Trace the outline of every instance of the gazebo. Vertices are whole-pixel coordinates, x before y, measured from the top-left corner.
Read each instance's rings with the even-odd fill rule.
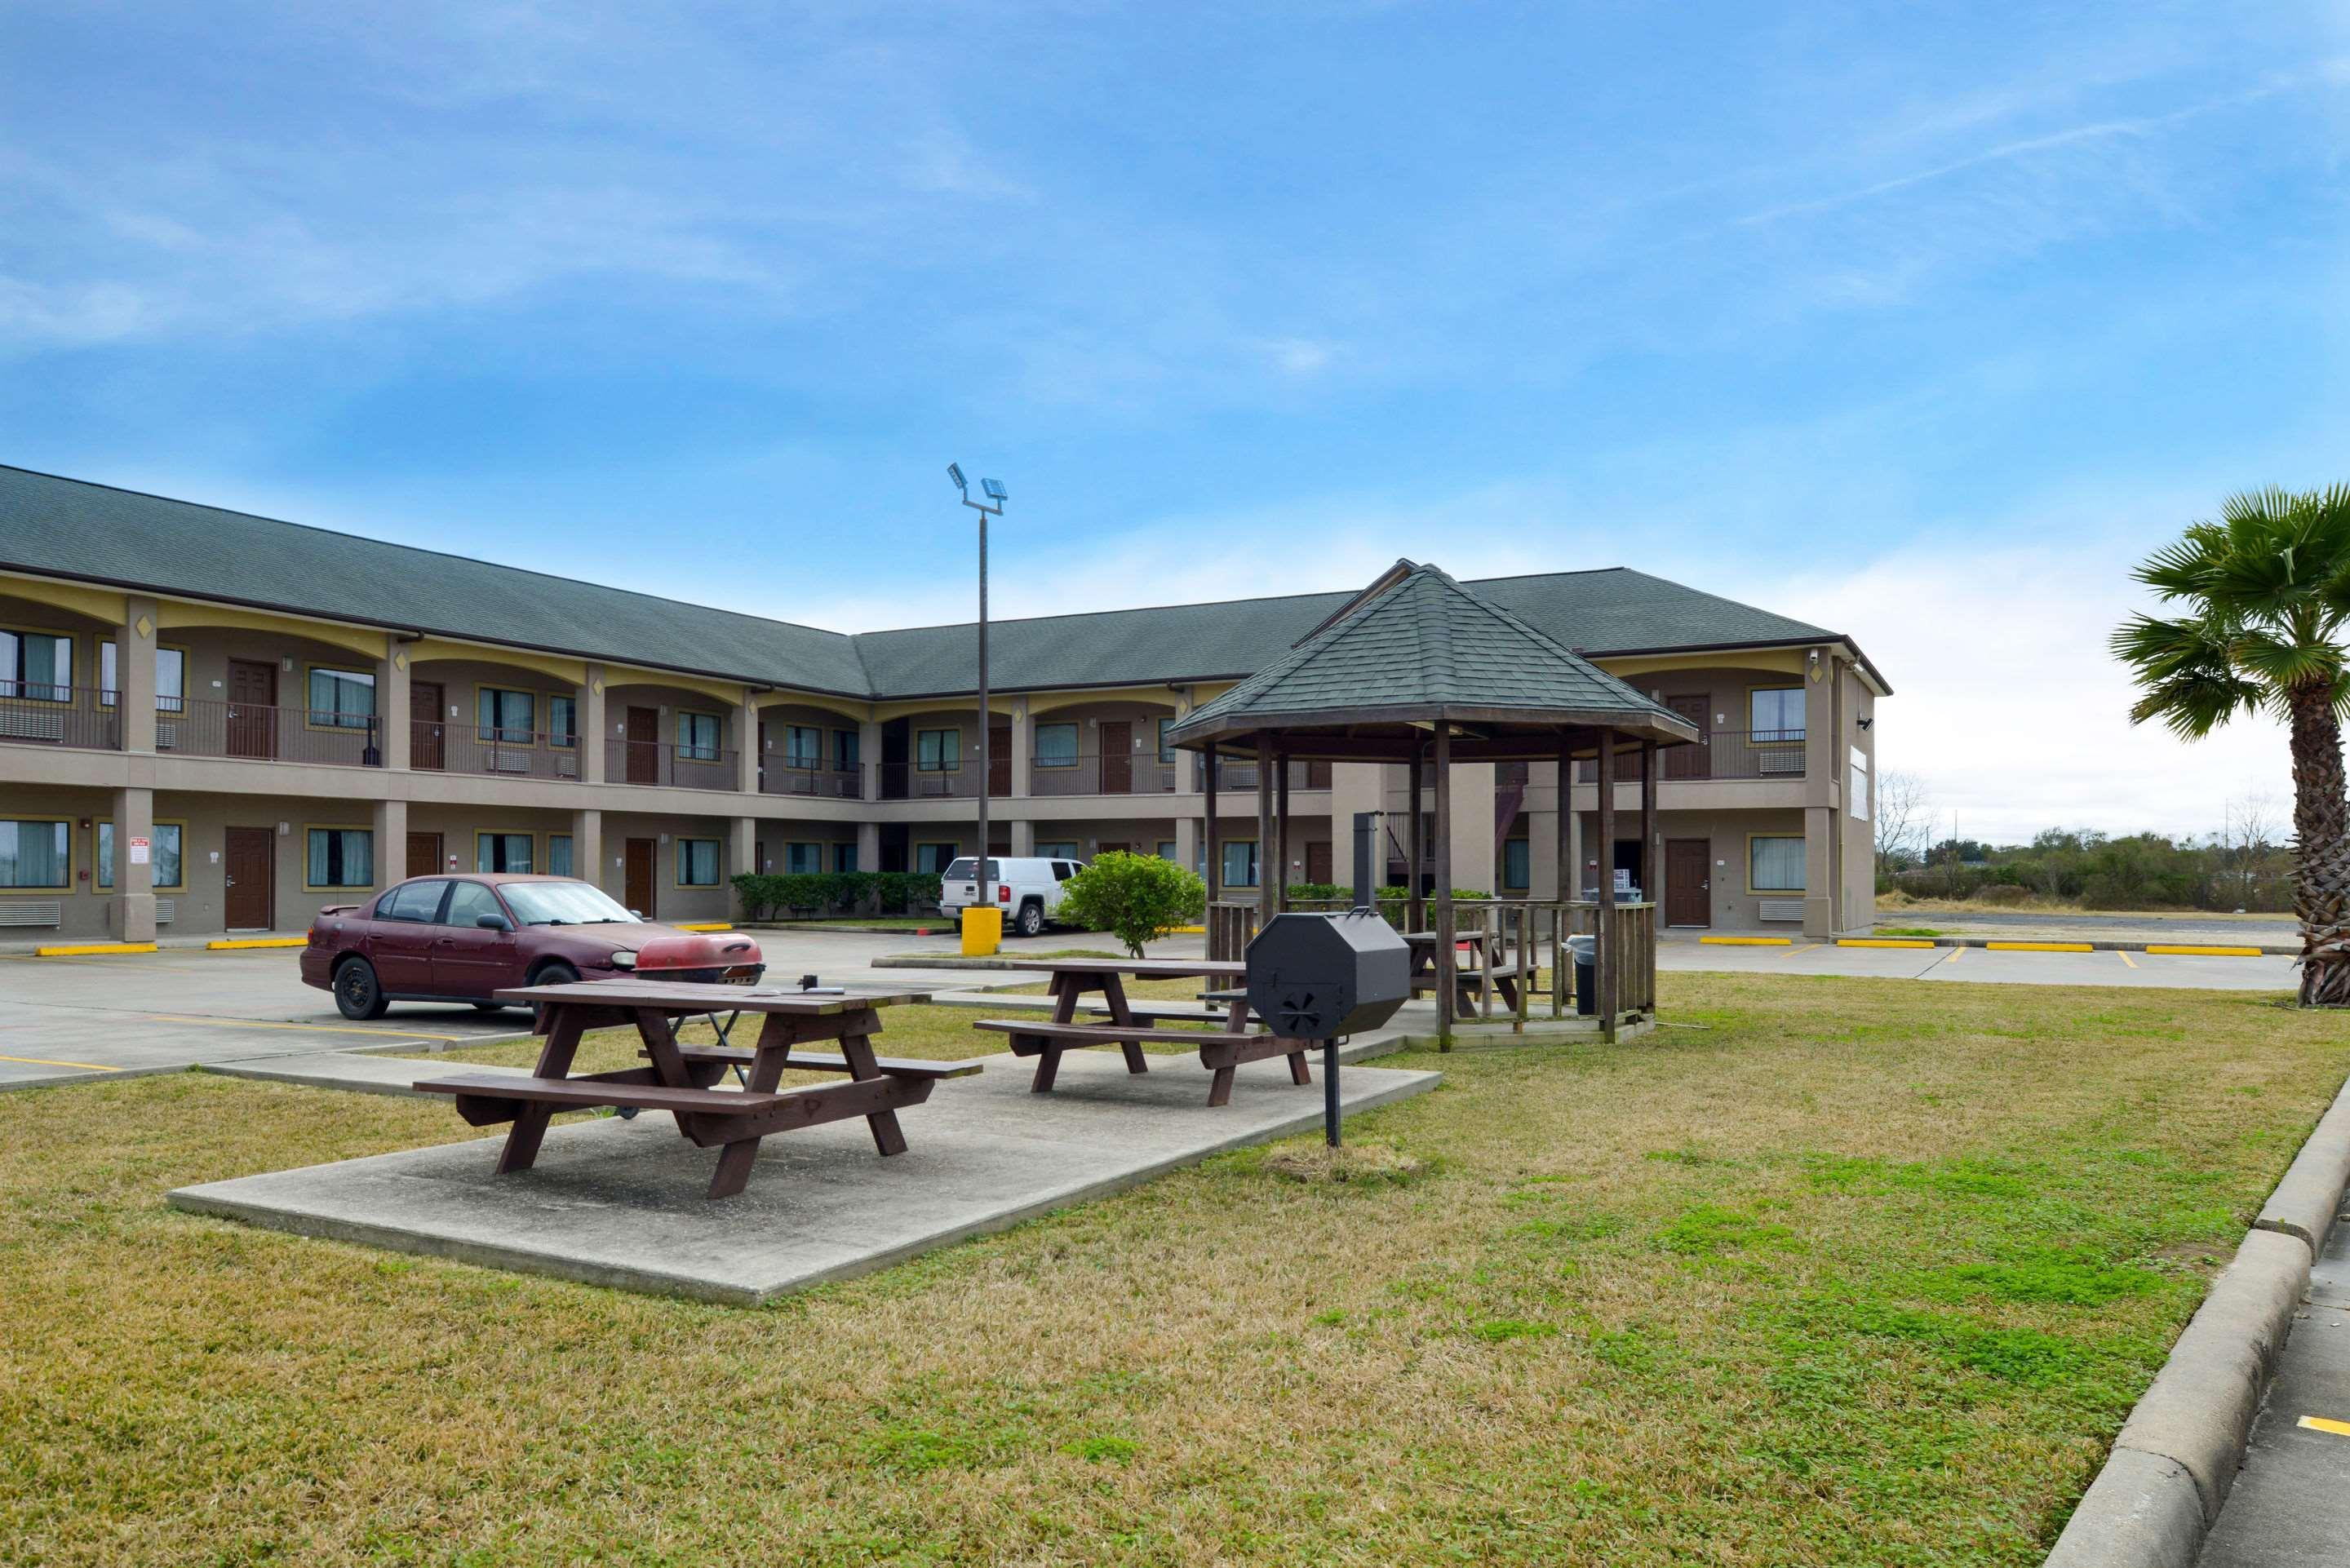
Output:
[[[1556,763],[1561,804],[1555,920],[1586,909],[1596,939],[1596,1014],[1610,1040],[1624,1014],[1627,976],[1654,977],[1658,749],[1697,740],[1696,727],[1503,609],[1475,596],[1437,566],[1401,560],[1272,664],[1187,715],[1169,730],[1170,742],[1204,756],[1211,942],[1234,958],[1248,931],[1286,906],[1288,763],[1298,760],[1405,764],[1410,806],[1408,926],[1421,926],[1422,793],[1427,772],[1434,770],[1433,926],[1439,1036],[1449,1043],[1455,1026],[1457,919],[1451,883],[1451,775],[1456,763]],[[1596,758],[1598,839],[1612,846],[1623,764],[1638,759],[1641,903],[1622,903],[1606,861],[1589,902],[1570,897],[1581,883],[1565,820],[1570,815],[1575,763]],[[1240,757],[1255,763],[1260,865],[1255,909],[1240,928],[1218,924],[1221,865],[1216,794],[1219,760]],[[1521,952],[1533,934],[1531,909],[1517,922]]]

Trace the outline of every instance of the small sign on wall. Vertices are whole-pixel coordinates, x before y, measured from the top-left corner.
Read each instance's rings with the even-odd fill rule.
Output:
[[[132,836],[128,838],[129,862],[133,865],[144,865],[150,862],[151,841],[147,836]]]

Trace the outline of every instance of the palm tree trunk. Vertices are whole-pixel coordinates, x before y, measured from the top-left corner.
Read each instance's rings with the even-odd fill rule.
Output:
[[[2303,935],[2299,1002],[2304,1007],[2350,1007],[2350,808],[2346,808],[2340,732],[2333,709],[2329,684],[2322,683],[2297,689],[2291,693],[2291,742],[2294,791],[2294,889],[2296,912]]]

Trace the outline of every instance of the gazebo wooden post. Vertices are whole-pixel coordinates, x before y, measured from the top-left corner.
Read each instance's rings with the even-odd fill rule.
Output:
[[[1211,958],[1221,957],[1214,950],[1218,919],[1216,909],[1221,889],[1221,858],[1217,830],[1218,792],[1218,756],[1216,744],[1211,741],[1202,745],[1202,756],[1205,823],[1203,867],[1205,874]]]
[[[1290,863],[1291,822],[1289,763],[1285,752],[1276,751],[1275,755],[1275,835],[1274,843],[1275,910],[1286,910],[1289,906],[1288,878]]]
[[[1621,955],[1618,951],[1614,868],[1616,834],[1615,785],[1615,731],[1603,725],[1596,732],[1598,746],[1597,835],[1599,839],[1596,918],[1596,922],[1597,1007],[1603,1038],[1612,1044],[1616,1040]]]
[[[1420,751],[1416,741],[1407,768],[1408,817],[1406,921],[1408,930],[1428,930],[1421,890],[1421,869],[1424,852],[1421,815],[1421,792],[1424,781]]]
[[[1255,738],[1258,836],[1257,840],[1259,929],[1270,922],[1276,909],[1276,886],[1274,878],[1278,869],[1268,863],[1274,845],[1274,786],[1273,769],[1278,764],[1272,752],[1270,732],[1259,732]]]
[[[1451,1050],[1456,1008],[1456,984],[1455,916],[1451,887],[1451,743],[1448,722],[1440,719],[1435,725],[1434,760],[1435,774],[1435,894],[1437,900],[1436,936],[1440,1051]],[[1414,801],[1414,821],[1418,821],[1418,801]]]

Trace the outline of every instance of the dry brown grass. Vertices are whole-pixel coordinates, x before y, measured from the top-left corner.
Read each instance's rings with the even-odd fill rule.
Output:
[[[1444,1088],[1352,1124],[1420,1167],[1381,1181],[1300,1181],[1274,1174],[1295,1150],[1253,1151],[758,1313],[670,1302],[270,1233],[165,1210],[168,1187],[459,1137],[448,1106],[185,1075],[9,1096],[0,1163],[0,1562],[26,1563],[2027,1563],[2037,1560],[2202,1288],[2344,1074],[2341,1023],[2241,995],[1665,974],[1667,1016],[1695,1024],[1614,1049],[1585,1043],[1406,1059],[1446,1072]],[[973,1035],[962,1024],[893,1017],[893,1054],[967,1054]]]

